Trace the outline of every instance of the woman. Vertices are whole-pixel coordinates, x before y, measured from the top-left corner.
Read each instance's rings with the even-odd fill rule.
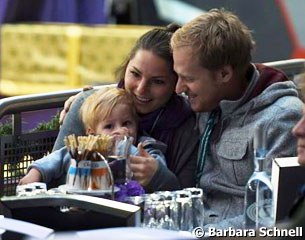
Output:
[[[137,111],[140,117],[140,129],[152,137],[167,144],[167,149],[165,155],[167,161],[168,171],[162,171],[157,170],[153,177],[154,181],[151,191],[160,190],[172,190],[195,185],[195,179],[188,176],[194,176],[196,167],[198,142],[199,134],[195,126],[195,117],[186,100],[182,97],[177,95],[174,90],[177,80],[177,76],[173,69],[173,60],[170,45],[170,40],[173,33],[178,27],[175,25],[170,25],[165,28],[156,28],[149,31],[139,38],[126,60],[117,72],[119,82],[118,87],[123,87],[132,94]],[[80,121],[78,111],[85,98],[91,94],[93,90],[84,93],[74,101],[64,121],[55,144],[54,151],[64,145],[63,140],[64,137],[73,133],[77,135],[84,135],[85,131],[83,126]],[[156,165],[156,161],[150,158],[137,156],[131,158],[131,167],[133,171],[135,179],[140,182],[144,182],[151,178],[152,170]]]

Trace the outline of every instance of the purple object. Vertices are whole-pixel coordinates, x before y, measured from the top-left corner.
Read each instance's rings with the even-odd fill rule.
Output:
[[[132,180],[124,184],[115,185],[120,188],[120,192],[119,190],[115,195],[115,198],[116,200],[121,202],[130,203],[129,201],[129,197],[135,196],[139,196],[145,193],[145,191],[141,185],[136,181],[134,180]]]

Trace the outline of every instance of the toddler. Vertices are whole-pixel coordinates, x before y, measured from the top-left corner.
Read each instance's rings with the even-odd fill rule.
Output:
[[[137,137],[138,133],[137,114],[131,96],[126,90],[117,88],[102,88],[87,98],[80,109],[80,117],[84,124],[87,134],[106,134],[114,137],[121,136],[125,136],[132,137],[138,145],[136,148],[132,144],[130,154],[140,156],[147,158],[152,158],[156,159],[158,163],[151,175],[151,180],[159,168],[166,167],[166,162],[163,153],[166,149],[166,145],[149,137],[143,136]],[[59,179],[66,175],[69,167],[71,157],[66,147],[64,147],[36,161],[29,167],[27,174],[20,180],[19,184],[25,184],[35,182],[42,182],[49,183],[53,180]],[[141,174],[141,169],[134,168],[139,172],[134,174],[135,181]],[[141,185],[149,185],[149,183],[145,184]],[[159,189],[151,189],[155,190]]]

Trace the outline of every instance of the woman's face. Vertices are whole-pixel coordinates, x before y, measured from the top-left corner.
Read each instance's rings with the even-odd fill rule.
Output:
[[[131,93],[138,113],[144,114],[149,113],[165,105],[168,101],[174,92],[177,79],[176,75],[170,68],[165,60],[156,55],[152,51],[146,50],[138,50],[133,59],[131,59],[127,67],[124,80],[125,82],[125,89]]]

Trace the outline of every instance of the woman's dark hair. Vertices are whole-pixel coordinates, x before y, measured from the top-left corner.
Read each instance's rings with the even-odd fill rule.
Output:
[[[151,51],[158,56],[166,61],[169,65],[173,71],[173,60],[172,53],[170,45],[170,40],[173,34],[180,26],[176,24],[170,24],[165,27],[156,27],[142,35],[136,42],[125,60],[120,67],[116,70],[116,77],[119,82],[119,87],[124,87],[124,78],[127,66],[130,60],[133,59],[138,50],[147,50]]]

